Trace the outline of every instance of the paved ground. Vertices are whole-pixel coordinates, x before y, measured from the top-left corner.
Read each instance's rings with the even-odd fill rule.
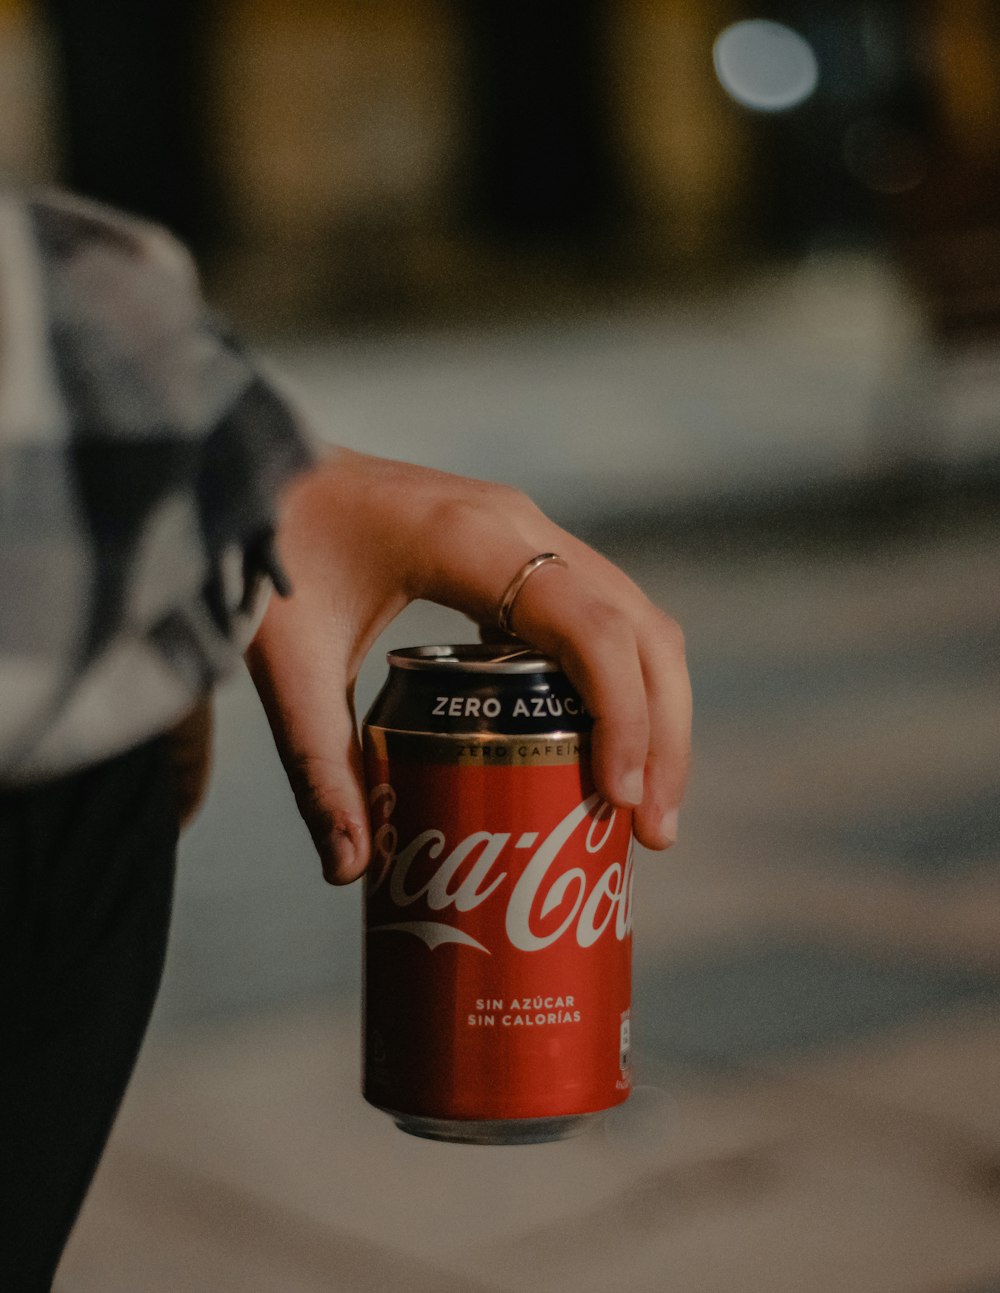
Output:
[[[320,886],[247,689],[235,685],[221,701],[221,768],[207,812],[187,840],[173,950],[157,1026],[62,1271],[64,1293],[318,1293],[330,1290],[636,1290],[642,1293],[986,1293],[1000,1289],[1000,876],[997,529],[956,520],[943,534],[815,546],[730,544],[725,555],[667,553],[654,537],[621,549],[628,568],[687,625],[698,709],[696,772],[676,850],[640,861],[636,983],[639,1091],[605,1126],[565,1145],[504,1150],[447,1147],[408,1139],[360,1101],[357,1088],[357,895]],[[394,643],[453,637],[455,621],[419,606],[392,635]]]
[[[340,443],[465,474],[502,479],[529,489],[546,510],[577,525],[587,524],[595,508],[655,512],[695,499],[742,498],[833,480],[860,480],[875,466],[914,452],[958,465],[997,452],[996,410],[1000,402],[1000,348],[991,341],[950,353],[932,351],[907,291],[884,263],[864,256],[830,255],[812,258],[790,270],[749,276],[723,291],[656,307],[649,303],[568,318],[548,317],[541,301],[535,321],[343,340],[296,341],[272,348],[271,354],[322,430]]]

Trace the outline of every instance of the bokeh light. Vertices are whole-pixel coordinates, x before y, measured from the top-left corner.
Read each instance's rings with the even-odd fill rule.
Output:
[[[770,20],[756,19],[738,22],[725,29],[715,41],[713,59],[718,79],[728,94],[741,105],[762,112],[786,111],[801,104],[813,94],[819,82],[819,66],[812,47],[800,34],[787,26]]]

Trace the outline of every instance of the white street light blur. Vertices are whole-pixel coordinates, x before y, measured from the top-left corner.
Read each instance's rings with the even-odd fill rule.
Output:
[[[739,22],[728,27],[717,38],[713,51],[713,60],[718,79],[728,94],[741,105],[761,112],[780,112],[796,107],[812,95],[819,81],[819,66],[813,49],[805,38],[788,26],[770,20],[754,19]]]

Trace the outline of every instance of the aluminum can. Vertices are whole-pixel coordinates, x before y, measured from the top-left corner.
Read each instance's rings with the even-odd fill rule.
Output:
[[[471,645],[413,647],[389,653],[389,678],[365,720],[363,734],[372,836],[372,862],[365,881],[364,1096],[408,1133],[439,1140],[479,1144],[520,1144],[563,1139],[629,1096],[633,869],[632,813],[605,802],[594,788],[589,761],[590,717],[558,664],[526,648]]]

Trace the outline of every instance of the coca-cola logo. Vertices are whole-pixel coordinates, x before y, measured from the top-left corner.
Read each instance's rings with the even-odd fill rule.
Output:
[[[448,942],[465,945],[490,955],[490,950],[460,926],[460,916],[488,903],[506,900],[505,931],[511,944],[523,952],[539,952],[565,937],[573,937],[581,948],[589,948],[608,932],[623,941],[632,929],[634,860],[630,831],[622,860],[613,860],[601,871],[590,859],[621,847],[622,832],[614,830],[618,812],[595,792],[578,804],[538,842],[540,832],[472,832],[451,845],[441,829],[425,828],[401,846],[392,817],[398,798],[392,786],[383,782],[370,792],[373,819],[381,818],[373,833],[373,859],[369,879],[369,901],[379,890],[390,907],[402,913],[416,906],[434,913],[454,913],[456,920],[406,919],[375,924],[368,932],[404,932],[418,937],[432,949]],[[529,859],[521,866],[518,852],[531,849]]]

